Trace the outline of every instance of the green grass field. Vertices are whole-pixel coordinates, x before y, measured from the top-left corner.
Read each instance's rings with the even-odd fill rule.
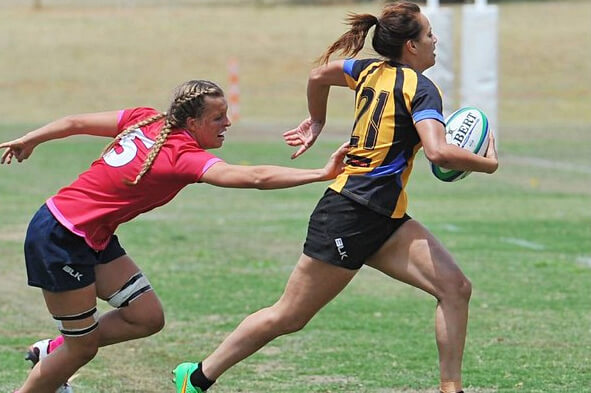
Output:
[[[428,226],[447,246],[472,281],[473,293],[464,366],[466,392],[591,393],[591,110],[591,54],[589,50],[591,3],[554,1],[501,6],[500,170],[492,176],[475,174],[456,184],[442,184],[430,174],[426,159],[419,153],[410,186],[410,214]],[[243,120],[232,127],[225,147],[216,153],[229,162],[319,166],[348,133],[351,96],[346,90],[335,90],[327,132],[313,149],[296,161],[289,161],[290,149],[281,143],[279,134],[305,116],[305,82],[312,61],[344,29],[340,21],[348,10],[376,12],[378,4],[361,6],[234,8],[67,8],[58,6],[39,12],[17,7],[0,8],[0,48],[6,61],[0,63],[0,140],[5,140],[63,114],[142,105],[165,107],[171,88],[185,79],[200,77],[226,83],[225,61],[232,55],[240,59]],[[204,358],[248,313],[276,301],[300,253],[309,214],[327,184],[316,184],[282,191],[225,190],[204,185],[189,187],[168,205],[122,226],[118,233],[126,250],[143,268],[162,299],[168,319],[165,329],[154,337],[102,349],[96,359],[81,370],[73,383],[76,392],[173,392],[169,371],[179,362]],[[434,392],[438,378],[433,326],[434,300],[421,292],[364,268],[350,286],[301,332],[277,340],[223,376],[212,392],[330,392],[405,393]],[[38,290],[27,287],[21,246],[29,218],[43,201],[85,169],[107,141],[79,137],[40,146],[27,163],[0,168],[0,391],[12,392],[28,374],[22,352],[31,342],[57,333]]]

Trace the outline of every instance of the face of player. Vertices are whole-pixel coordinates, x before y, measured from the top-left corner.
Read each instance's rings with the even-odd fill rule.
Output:
[[[437,37],[433,33],[429,21],[425,15],[421,13],[419,17],[420,24],[422,25],[422,30],[420,35],[417,39],[412,41],[412,45],[414,45],[415,55],[413,60],[414,64],[414,68],[421,72],[431,67],[435,64],[435,49],[437,41]]]
[[[199,119],[191,118],[187,120],[187,128],[193,135],[200,146],[204,149],[213,149],[221,147],[224,141],[226,132],[231,123],[227,115],[228,106],[224,97],[215,97],[207,96],[204,101],[205,109],[202,115]]]

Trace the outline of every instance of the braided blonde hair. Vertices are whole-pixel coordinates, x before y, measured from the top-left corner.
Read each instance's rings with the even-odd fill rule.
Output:
[[[125,136],[131,133],[135,129],[143,127],[159,120],[166,116],[166,112],[162,112],[164,113],[159,113],[151,117],[145,119],[127,128],[117,135],[102,151],[101,156],[105,155],[105,154],[115,146],[115,144],[122,140]]]
[[[140,180],[150,169],[155,159],[171,132],[175,128],[186,128],[188,118],[200,119],[205,109],[205,96],[218,97],[224,97],[223,91],[219,86],[212,82],[204,80],[192,80],[182,84],[175,89],[174,97],[167,112],[163,112],[141,121],[125,129],[103,150],[103,154],[110,150],[119,141],[134,130],[146,126],[159,120],[165,118],[164,124],[144,162],[140,171],[133,181],[124,178],[124,182],[129,185],[136,185]]]

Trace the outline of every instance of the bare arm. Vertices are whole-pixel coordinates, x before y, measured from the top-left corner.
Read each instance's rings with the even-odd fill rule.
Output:
[[[291,157],[296,158],[305,152],[308,148],[312,146],[323,128],[326,120],[327,104],[330,86],[347,86],[343,68],[344,60],[338,60],[316,68],[309,73],[307,92],[308,108],[311,117],[306,119],[296,128],[288,131],[283,134],[285,142],[291,146],[301,146]]]
[[[344,64],[344,60],[338,60],[318,67],[312,70],[309,75],[307,90],[308,107],[311,121],[324,124],[326,119],[326,113],[329,90],[331,86],[347,86],[343,68]]]
[[[119,113],[118,111],[106,112],[83,114],[67,116],[54,121],[32,131],[17,139],[0,144],[0,149],[6,148],[0,159],[0,164],[10,164],[14,156],[19,163],[29,157],[36,146],[42,143],[50,140],[63,138],[74,135],[89,135],[111,137],[115,137],[118,133],[117,125]]]
[[[349,149],[348,142],[339,147],[339,149],[333,153],[324,168],[316,169],[302,169],[278,166],[266,165],[249,166],[237,165],[232,165],[222,162],[217,163],[211,166],[201,177],[201,181],[220,187],[239,188],[276,189],[292,187],[309,183],[329,180],[334,178],[343,171],[344,167],[343,161],[345,156]]]
[[[498,167],[498,162],[493,133],[491,132],[489,138],[489,145],[485,157],[483,157],[451,144],[447,143],[445,137],[445,129],[442,123],[432,119],[426,119],[416,123],[416,128],[422,143],[426,157],[433,163],[447,169],[492,173],[496,171]]]

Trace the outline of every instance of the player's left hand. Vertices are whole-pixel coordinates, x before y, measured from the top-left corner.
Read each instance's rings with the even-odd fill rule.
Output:
[[[346,156],[350,149],[349,140],[340,146],[331,156],[324,168],[326,175],[326,180],[330,180],[342,173],[346,165],[344,161]]]

